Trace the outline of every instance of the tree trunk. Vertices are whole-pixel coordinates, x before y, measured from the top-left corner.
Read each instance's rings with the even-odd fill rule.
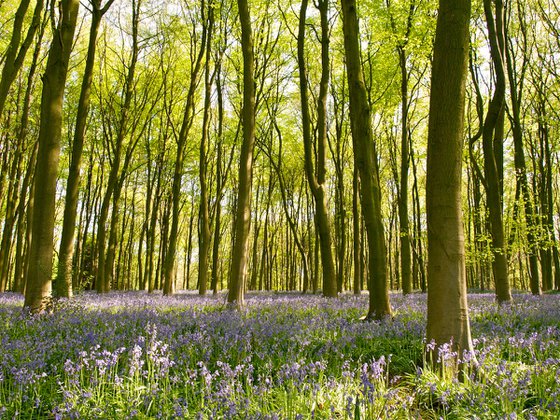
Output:
[[[199,49],[196,60],[191,71],[189,87],[181,127],[177,141],[177,151],[174,168],[171,196],[172,200],[171,215],[171,224],[169,236],[168,250],[164,264],[164,294],[169,295],[174,294],[174,289],[173,284],[175,276],[175,266],[178,237],[181,200],[181,192],[184,163],[188,136],[193,123],[194,116],[195,98],[196,89],[204,55],[207,38],[207,21],[205,20],[202,25],[202,34]],[[204,17],[206,5],[205,0],[201,0],[201,13]]]
[[[32,199],[26,204],[26,196],[31,195],[30,186],[32,183],[32,178],[34,171],[34,167],[31,163],[35,160],[37,149],[37,142],[32,147],[32,151],[20,190],[20,199],[17,211],[18,218],[16,232],[17,238],[14,271],[14,284],[13,291],[23,293],[25,281],[25,258],[29,251],[29,243],[31,227],[26,221],[29,215],[32,211]]]
[[[368,319],[380,319],[391,315],[391,307],[389,299],[387,280],[387,268],[386,247],[381,208],[381,194],[377,161],[377,154],[374,145],[369,104],[363,76],[359,46],[359,33],[357,13],[355,0],[341,0],[342,4],[344,41],[349,88],[351,129],[354,147],[354,160],[360,174],[362,212],[366,227],[369,256],[369,300]]]
[[[30,253],[31,264],[27,273],[27,285],[24,306],[32,312],[41,312],[45,309],[52,289],[53,241],[54,233],[56,184],[57,180],[61,138],[63,98],[69,62],[73,41],[79,7],[79,0],[62,0],[60,4],[60,14],[58,24],[54,29],[53,38],[50,48],[43,80],[40,124],[38,141],[39,145],[33,195],[35,206],[33,215],[32,238]]]
[[[234,225],[234,241],[232,251],[228,298],[228,302],[240,309],[244,304],[244,295],[248,246],[251,216],[251,198],[253,163],[253,155],[255,139],[255,116],[256,110],[255,101],[254,56],[250,14],[247,0],[238,0],[239,18],[241,26],[241,41],[243,60],[243,108],[242,112],[243,138],[240,155],[239,174],[238,178],[239,186],[237,196],[237,202]]]
[[[408,84],[409,80],[408,65],[408,56],[407,49],[409,38],[413,23],[413,19],[416,8],[415,0],[412,0],[409,5],[404,36],[397,41],[396,49],[397,53],[401,78],[400,83],[401,117],[401,155],[400,176],[398,192],[399,239],[400,249],[400,270],[402,290],[404,295],[412,293],[411,251],[411,246],[408,207],[408,183],[410,160],[409,145],[410,147],[409,130],[409,121],[408,117],[409,109],[409,103]],[[390,0],[387,0],[387,8],[388,8],[391,26],[393,33],[400,38],[394,18]]]
[[[210,4],[208,15],[208,23],[206,47],[205,73],[204,80],[205,89],[204,94],[204,108],[202,130],[202,134],[199,151],[199,175],[200,189],[199,212],[199,269],[198,273],[199,295],[205,295],[207,289],[209,265],[209,255],[211,238],[209,206],[209,198],[207,180],[208,161],[207,154],[207,145],[209,133],[210,113],[213,77],[211,73],[210,65],[211,57],[212,35],[214,23],[214,17],[213,6]]]
[[[399,222],[400,244],[401,276],[401,282],[403,294],[408,294],[412,292],[411,258],[410,237],[408,207],[408,182],[410,155],[409,151],[408,120],[408,77],[406,53],[403,46],[398,51],[401,74],[401,155],[400,178],[400,195],[398,205]]]
[[[458,357],[462,357],[464,350],[473,351],[467,303],[464,238],[461,189],[465,90],[469,44],[470,0],[440,0],[433,57],[429,119],[426,194],[428,233],[428,308],[427,341],[436,343],[436,348],[428,355],[433,362],[437,361],[438,347],[451,342],[453,350],[458,351]]]
[[[501,0],[496,0],[496,18],[492,17],[491,0],[484,0],[485,15],[487,21],[491,55],[496,77],[496,87],[485,118],[482,136],[484,159],[484,165],[485,183],[492,241],[492,250],[494,258],[492,266],[496,290],[496,296],[499,303],[506,303],[512,300],[508,274],[507,259],[504,235],[503,216],[503,189],[502,185],[503,169],[501,164],[503,157],[495,152],[502,149],[497,143],[504,143],[502,134],[505,100],[505,75],[503,63],[503,6]]]
[[[21,42],[22,30],[30,0],[22,0],[19,5],[15,13],[13,28],[9,45],[5,55],[2,59],[4,64],[0,78],[0,115],[2,115],[6,101],[8,97],[10,88],[24,62],[27,52],[33,41],[34,36],[41,25],[41,18],[43,6],[43,0],[37,0],[31,23],[25,35],[23,42]]]
[[[327,297],[334,297],[338,296],[333,255],[331,246],[332,238],[326,205],[325,166],[325,155],[327,130],[326,117],[326,99],[329,75],[329,53],[328,20],[327,16],[328,6],[328,0],[320,0],[318,4],[321,16],[321,78],[317,112],[318,124],[317,165],[316,174],[313,161],[313,149],[311,133],[311,124],[309,112],[308,81],[304,48],[307,4],[307,0],[303,0],[301,4],[298,38],[298,63],[302,119],[302,124],[305,158],[305,171],[315,203],[315,223],[318,230],[323,274],[323,295]]]
[[[27,85],[24,96],[22,114],[18,130],[17,138],[16,151],[12,168],[17,172],[10,174],[12,193],[7,192],[7,197],[11,197],[6,203],[4,227],[2,241],[0,245],[0,292],[5,291],[8,283],[9,259],[12,230],[17,216],[17,236],[14,277],[14,291],[23,291],[22,285],[23,281],[23,255],[25,236],[23,229],[25,218],[25,207],[27,192],[30,184],[34,169],[33,163],[36,157],[37,146],[35,142],[31,147],[32,151],[28,161],[28,165],[19,193],[19,203],[17,187],[14,182],[20,183],[22,161],[27,144],[29,125],[29,117],[32,93],[38,59],[41,50],[40,46],[44,33],[44,25],[42,25],[38,35],[38,42],[35,48],[27,77]],[[8,153],[6,153],[6,165],[8,161]],[[28,225],[27,230],[31,230]]]
[[[362,262],[361,224],[361,220],[359,208],[359,201],[360,197],[359,188],[359,176],[356,166],[353,171],[353,204],[352,208],[353,220],[353,257],[354,269],[353,288],[354,294],[361,294],[363,281]]]
[[[223,124],[224,120],[223,103],[223,92],[221,80],[221,55],[216,67],[216,84],[218,108],[218,130],[217,137],[218,139],[216,165],[216,202],[214,210],[215,214],[212,259],[211,286],[214,295],[218,293],[218,280],[220,276],[220,258],[219,258],[222,223],[222,203],[223,191],[225,183],[225,178],[223,174],[222,163],[223,157]]]
[[[59,251],[59,258],[55,289],[56,295],[62,297],[72,297],[72,265],[74,250],[75,227],[77,212],[80,179],[81,163],[85,134],[90,103],[91,89],[95,59],[97,37],[102,16],[114,0],[109,0],[105,7],[101,8],[100,0],[91,0],[92,13],[87,56],[78,105],[74,135],[72,146],[72,156],[68,174],[65,198],[64,216]]]
[[[23,160],[23,149],[26,129],[22,129],[16,140],[15,150],[13,155],[9,174],[10,183],[6,195],[7,199],[5,207],[5,216],[0,245],[0,293],[9,288],[10,255],[12,254],[13,230],[16,220],[16,213],[18,201],[18,194],[20,190],[20,184]],[[25,200],[25,196],[21,196],[19,200]]]
[[[509,42],[505,50],[510,93],[511,108],[508,114],[512,130],[512,134],[514,146],[514,162],[517,180],[517,193],[522,197],[525,215],[527,244],[529,265],[530,287],[532,294],[537,295],[541,295],[541,290],[538,265],[538,255],[537,242],[534,234],[536,227],[533,205],[529,190],[527,178],[527,172],[523,141],[523,128],[521,120],[521,113],[522,93],[524,77],[527,64],[527,45],[525,35],[525,24],[521,15],[519,22],[521,26],[523,55],[521,65],[522,67],[520,72],[516,71],[517,60],[514,61],[514,48]]]
[[[102,203],[98,221],[97,246],[97,263],[96,286],[97,291],[101,293],[110,291],[112,273],[107,273],[106,240],[107,223],[111,201],[118,204],[118,197],[113,198],[114,194],[120,195],[119,186],[119,173],[122,156],[122,148],[129,119],[129,115],[134,92],[134,86],[135,72],[139,54],[139,44],[138,33],[140,17],[140,8],[141,0],[133,0],[132,5],[132,51],[125,82],[125,94],[118,125],[115,143],[113,160],[112,161],[106,191]],[[109,264],[111,267],[111,262],[109,258]]]

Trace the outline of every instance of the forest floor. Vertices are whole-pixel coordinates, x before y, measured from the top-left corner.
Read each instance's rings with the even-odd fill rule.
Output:
[[[22,312],[22,296],[8,293],[0,294],[0,419],[134,418],[269,419],[433,419],[558,418],[560,404],[560,294],[537,297],[517,293],[514,304],[498,308],[492,294],[469,294],[470,313],[475,352],[460,357],[475,361],[462,382],[426,366],[423,355],[426,315],[426,295],[391,295],[395,318],[381,322],[360,322],[367,309],[367,296],[342,295],[338,300],[292,293],[249,293],[245,310],[238,312],[227,309],[224,294],[202,297],[190,292],[169,297],[141,292],[114,292],[104,295],[84,292],[71,301],[58,301],[52,314],[33,316]],[[455,356],[444,350],[440,354],[444,360]]]

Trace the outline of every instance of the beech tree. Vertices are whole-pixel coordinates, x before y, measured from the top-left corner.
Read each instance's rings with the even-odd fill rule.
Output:
[[[205,0],[201,0],[200,7],[200,13],[203,21],[201,38],[199,43],[195,40],[194,45],[198,44],[198,50],[194,50],[193,54],[196,58],[191,69],[190,76],[189,86],[180,129],[176,139],[177,147],[173,176],[171,198],[172,202],[171,219],[171,223],[168,248],[164,264],[164,289],[165,294],[170,295],[174,293],[175,269],[179,223],[181,200],[181,190],[185,156],[188,137],[193,124],[195,105],[195,96],[205,53],[208,34],[207,4]],[[193,26],[193,35],[197,33]]]
[[[486,192],[492,240],[493,261],[492,265],[497,299],[501,303],[510,302],[512,298],[510,288],[507,263],[507,253],[503,222],[503,146],[505,107],[505,91],[506,87],[505,72],[505,59],[504,18],[503,2],[499,0],[493,2],[489,0],[484,0],[484,8],[488,30],[490,50],[496,81],[495,91],[489,104],[482,131],[482,137],[484,160],[484,184]]]
[[[367,318],[380,319],[391,315],[391,309],[388,292],[386,261],[386,249],[381,209],[381,193],[379,179],[379,171],[371,124],[370,108],[362,71],[359,47],[359,31],[356,4],[354,0],[342,0],[344,41],[349,90],[351,127],[354,149],[354,163],[358,169],[361,185],[361,202],[367,237],[369,256],[368,268],[370,297]]]
[[[79,8],[79,0],[62,0],[53,25],[53,35],[43,80],[41,103],[41,114],[35,179],[33,191],[34,206],[31,247],[29,252],[31,262],[27,274],[27,283],[24,306],[32,312],[41,312],[45,309],[52,290],[53,243],[55,219],[55,197],[61,138],[63,97]]]
[[[83,25],[75,37],[61,112],[60,164],[48,174],[56,177],[54,224],[50,245],[59,251],[50,257],[57,269],[55,295],[68,296],[83,289],[134,289],[172,293],[177,289],[229,289],[229,301],[241,307],[245,290],[297,290],[334,296],[349,290],[370,292],[369,319],[391,314],[388,290],[426,291],[426,152],[431,98],[429,73],[436,20],[435,3],[412,0],[375,0],[357,5],[353,2],[267,0],[249,5],[232,0],[140,1],[89,0],[83,3]],[[495,289],[505,302],[514,290],[548,291],[560,286],[558,170],[559,67],[554,52],[558,50],[559,2],[540,0],[521,1],[476,3],[471,17],[470,74],[466,87],[464,137],[469,139],[460,180],[467,192],[459,201],[465,213],[465,267],[469,289]],[[40,97],[47,66],[52,29],[61,26],[60,9],[42,0],[4,2],[0,10],[0,103],[0,290],[25,291],[27,274],[38,259],[31,252],[34,211],[44,212],[46,208],[32,188],[40,170],[37,141],[42,124]]]
[[[437,359],[438,347],[450,342],[460,358],[464,350],[472,351],[472,344],[468,312],[461,188],[465,90],[469,44],[469,21],[471,10],[470,0],[440,0],[433,57],[430,101],[426,190],[428,245],[428,308],[427,341],[436,343],[429,356],[434,363]]]
[[[100,0],[90,0],[91,12],[91,22],[87,55],[78,104],[72,150],[71,162],[68,175],[65,198],[64,217],[58,259],[58,268],[56,280],[56,295],[63,297],[72,297],[72,270],[74,251],[75,229],[78,201],[82,154],[90,104],[91,90],[96,53],[97,38],[102,17],[110,7],[114,0],[109,0],[102,8]]]
[[[332,248],[332,237],[326,201],[326,177],[327,115],[326,105],[329,83],[329,45],[328,0],[322,0],[318,2],[321,24],[321,73],[320,88],[317,107],[317,145],[312,145],[312,138],[309,106],[307,65],[305,54],[305,32],[308,0],[303,0],[301,6],[298,35],[298,63],[304,149],[305,155],[305,171],[315,203],[315,220],[318,231],[322,264],[323,282],[323,294],[328,297],[337,297],[337,285]],[[317,150],[317,161],[314,165],[313,148]]]
[[[243,102],[242,117],[243,139],[240,154],[238,182],[238,189],[235,212],[234,227],[234,239],[231,258],[231,270],[229,280],[228,303],[241,308],[244,304],[244,294],[246,274],[247,257],[251,215],[251,199],[253,168],[253,157],[255,141],[255,92],[253,40],[249,7],[247,0],[238,0],[239,18],[241,29],[241,41],[243,60]]]

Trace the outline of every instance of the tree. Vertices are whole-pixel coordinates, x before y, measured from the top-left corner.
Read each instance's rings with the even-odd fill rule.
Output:
[[[107,248],[107,222],[109,218],[109,210],[112,202],[114,208],[119,201],[121,184],[119,173],[123,156],[123,149],[130,119],[130,113],[134,95],[134,85],[140,48],[139,41],[139,28],[141,4],[142,0],[132,0],[132,49],[129,64],[128,62],[124,86],[124,97],[118,118],[113,150],[113,157],[110,161],[110,170],[105,193],[103,197],[100,213],[97,223],[97,258],[96,291],[101,292],[107,292],[111,289],[112,273],[111,251],[107,252],[111,245],[111,231],[114,231],[116,221],[111,220],[109,231],[109,243]],[[104,118],[105,126],[111,126],[112,113]],[[108,128],[104,130],[110,138],[113,130]],[[128,147],[126,157],[130,156]],[[109,109],[114,104],[109,104]],[[111,100],[115,98],[110,96]]]
[[[464,350],[472,350],[467,297],[461,187],[465,90],[469,41],[470,0],[440,0],[434,49],[428,130],[428,146],[426,192],[428,233],[428,311],[427,338],[428,342],[434,341],[437,347],[430,354],[432,361],[436,361],[438,347],[450,342],[460,356]]]
[[[244,306],[244,294],[251,212],[251,198],[253,163],[253,156],[255,140],[255,115],[254,56],[250,13],[247,0],[238,0],[239,18],[241,29],[241,40],[243,60],[243,104],[242,115],[243,139],[240,154],[238,184],[239,182],[236,205],[234,227],[234,240],[231,259],[231,269],[229,281],[228,303],[233,304],[238,308]]]
[[[171,196],[172,203],[171,216],[171,224],[168,247],[164,264],[164,294],[169,295],[174,294],[175,269],[179,224],[181,201],[181,190],[185,156],[188,136],[193,124],[194,116],[196,89],[198,85],[200,72],[202,67],[202,63],[205,53],[208,34],[208,26],[206,6],[206,0],[201,0],[200,6],[202,21],[202,31],[198,53],[193,51],[196,55],[196,59],[191,69],[189,86],[180,131],[177,138],[177,150],[173,176]],[[193,27],[193,38],[197,36],[196,28]],[[193,41],[195,46],[198,41]]]
[[[489,104],[482,131],[482,137],[484,160],[484,184],[486,191],[494,258],[492,266],[496,290],[496,296],[499,303],[511,302],[512,298],[508,277],[507,256],[504,236],[503,209],[503,141],[505,102],[505,90],[506,86],[504,60],[504,47],[503,4],[501,0],[495,0],[495,18],[492,12],[492,0],[484,0],[484,7],[488,30],[488,35],[490,46],[490,51],[496,79],[496,87],[492,98]]]
[[[101,0],[91,0],[91,22],[88,49],[85,67],[78,104],[72,149],[72,156],[67,181],[63,222],[61,240],[59,248],[59,257],[55,291],[58,297],[72,297],[72,265],[74,253],[74,242],[80,180],[81,162],[90,103],[92,81],[95,61],[97,37],[102,17],[110,7],[114,0],[110,0],[101,8]]]
[[[33,15],[32,21],[22,42],[21,40],[23,25],[26,13],[29,6],[30,0],[24,0],[20,2],[15,14],[12,34],[6,55],[0,61],[4,62],[0,79],[0,115],[2,114],[9,91],[11,85],[15,79],[24,62],[26,54],[32,43],[36,32],[41,24],[41,17],[43,6],[43,0],[37,0]]]
[[[34,205],[30,259],[31,263],[28,270],[24,306],[32,312],[42,312],[45,308],[52,289],[53,241],[54,232],[56,183],[58,172],[62,123],[62,113],[63,97],[79,7],[79,0],[61,0],[58,19],[53,22],[53,37],[43,78],[40,125],[35,179],[33,195]]]
[[[526,11],[525,7],[522,2],[517,1],[517,14],[520,31],[519,48],[521,52],[521,59],[516,59],[513,41],[506,32],[505,40],[507,44],[505,52],[510,93],[510,104],[508,116],[511,125],[514,148],[514,162],[516,173],[516,196],[522,198],[526,227],[526,235],[528,251],[530,282],[530,288],[533,295],[541,295],[541,289],[538,266],[538,255],[537,242],[535,236],[536,222],[533,209],[533,204],[529,189],[527,177],[527,169],[525,157],[523,126],[521,118],[521,110],[525,77],[529,60],[528,49],[527,30],[523,15]]]
[[[400,177],[400,185],[398,189],[398,204],[401,270],[400,269],[403,294],[408,294],[412,292],[411,249],[410,240],[408,196],[409,192],[408,186],[410,161],[409,142],[410,142],[409,135],[409,83],[408,54],[407,49],[410,37],[416,7],[415,0],[410,0],[404,36],[396,42],[396,48],[398,59],[401,78],[400,84],[401,98],[401,154]],[[388,10],[389,8],[391,29],[396,36],[397,34],[397,27],[392,11],[391,0],[386,0]]]
[[[356,4],[355,0],[341,0],[342,6],[344,42],[350,102],[350,113],[351,127],[354,149],[354,162],[358,169],[361,186],[361,207],[366,229],[369,255],[369,300],[368,319],[380,319],[391,315],[391,309],[388,292],[386,261],[386,248],[381,208],[381,194],[376,150],[374,145],[371,124],[370,108],[362,71],[359,47],[359,31]]]
[[[323,279],[323,295],[327,297],[336,297],[338,293],[335,269],[331,244],[332,237],[326,202],[326,167],[325,163],[327,142],[327,122],[326,107],[329,79],[329,45],[328,8],[328,0],[322,0],[318,1],[321,23],[321,77],[317,111],[317,122],[318,140],[316,145],[317,155],[317,169],[313,161],[313,147],[309,106],[307,66],[305,58],[305,28],[306,24],[307,0],[302,0],[301,7],[297,42],[298,46],[298,65],[301,103],[303,137],[305,157],[305,170],[308,181],[315,203],[315,220],[318,231],[322,265]]]
[[[217,71],[212,72],[210,67],[211,59],[212,36],[214,24],[214,7],[211,1],[209,6],[206,48],[206,56],[204,74],[204,108],[201,140],[199,150],[199,176],[200,190],[199,213],[199,268],[198,272],[199,294],[204,295],[207,289],[209,265],[209,257],[211,237],[210,224],[210,208],[207,175],[209,164],[207,154],[210,118],[210,111],[213,80]]]

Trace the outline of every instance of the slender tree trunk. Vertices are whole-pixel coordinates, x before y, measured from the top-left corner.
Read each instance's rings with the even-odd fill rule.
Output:
[[[363,76],[359,46],[359,33],[357,13],[355,0],[341,0],[342,4],[344,41],[349,88],[351,129],[354,147],[354,160],[360,174],[362,212],[366,227],[369,256],[369,300],[368,319],[380,319],[391,315],[391,307],[389,299],[387,280],[387,268],[386,247],[381,208],[381,192],[379,180],[379,171],[377,163],[377,153],[374,145],[369,104]]]
[[[78,262],[76,265],[76,270],[73,277],[73,289],[78,288],[92,288],[94,279],[90,277],[93,273],[93,267],[89,267],[89,269],[84,266],[86,255],[90,252],[89,257],[92,264],[94,260],[95,246],[94,233],[89,233],[93,217],[96,207],[96,197],[97,199],[96,189],[93,185],[93,166],[94,152],[93,147],[90,153],[88,174],[87,175],[85,202],[82,207],[80,216],[81,222],[80,221],[81,228],[78,232],[78,240],[80,252],[75,254],[75,258]]]
[[[497,154],[495,150],[502,150],[497,144],[503,142],[503,124],[505,100],[505,78],[503,48],[503,5],[501,0],[495,0],[496,18],[492,14],[491,0],[484,0],[484,5],[489,37],[492,60],[496,77],[496,86],[484,123],[482,137],[484,156],[484,170],[487,201],[491,231],[493,251],[493,271],[496,290],[496,296],[499,303],[506,303],[512,300],[508,274],[507,260],[503,221],[503,196],[502,169],[503,156]]]
[[[415,257],[421,292],[425,294],[427,290],[426,277],[426,272],[425,267],[422,234],[422,228],[420,202],[420,197],[418,185],[418,180],[416,162],[413,154],[411,154],[411,158],[414,178],[413,186],[414,220],[415,220],[414,225],[415,237],[414,241]]]
[[[363,279],[362,265],[361,258],[362,260],[361,226],[361,220],[359,208],[360,193],[359,192],[359,175],[356,166],[353,171],[353,204],[352,208],[353,212],[353,252],[354,274],[354,279],[353,286],[354,294],[361,294]]]
[[[218,279],[220,275],[220,261],[219,254],[220,250],[222,206],[223,189],[225,184],[225,180],[222,173],[223,137],[223,122],[224,118],[223,105],[223,91],[221,81],[221,55],[216,67],[216,82],[218,109],[218,131],[217,135],[218,139],[216,163],[216,196],[214,230],[212,258],[211,288],[214,294],[218,293]]]
[[[408,207],[408,196],[409,192],[408,185],[410,155],[409,151],[408,120],[408,75],[406,53],[404,48],[399,48],[398,51],[401,74],[401,144],[400,188],[399,190],[400,194],[398,205],[400,240],[401,280],[403,294],[408,294],[412,292],[411,258],[410,237]]]
[[[5,55],[2,59],[4,65],[0,77],[0,114],[2,116],[6,101],[9,95],[9,90],[24,62],[27,52],[31,45],[37,31],[41,25],[41,18],[43,7],[43,0],[37,0],[33,14],[31,23],[22,42],[21,38],[23,34],[23,26],[30,0],[22,0],[19,5],[15,13],[13,28],[9,45]]]
[[[140,15],[139,17],[141,0],[133,0],[132,5],[132,52],[128,68],[125,84],[125,94],[118,125],[118,129],[115,142],[114,154],[107,184],[107,189],[104,195],[98,220],[97,235],[97,263],[96,286],[97,291],[101,293],[109,291],[112,274],[107,272],[106,243],[106,235],[107,223],[111,201],[116,204],[119,197],[113,198],[114,194],[120,195],[119,186],[119,174],[122,157],[122,148],[129,119],[129,115],[134,92],[134,82],[139,53],[139,43],[138,34]]]
[[[25,235],[22,230],[25,214],[26,197],[34,167],[32,163],[35,159],[37,147],[35,143],[31,147],[32,151],[28,162],[28,166],[19,193],[19,203],[18,199],[18,191],[14,182],[19,182],[23,157],[26,147],[29,125],[29,118],[31,99],[37,64],[40,52],[40,46],[44,33],[45,26],[43,24],[39,31],[37,44],[35,48],[27,77],[27,85],[24,96],[22,108],[22,113],[17,136],[16,152],[12,166],[11,183],[12,193],[8,192],[7,197],[11,197],[6,202],[5,219],[2,240],[0,246],[0,292],[5,291],[8,283],[9,259],[12,230],[17,216],[17,230],[18,234],[16,248],[14,278],[14,290],[18,291],[22,290],[23,262],[23,252]]]
[[[206,50],[205,70],[204,83],[205,87],[204,96],[204,109],[202,131],[202,136],[199,151],[199,175],[200,189],[199,212],[199,269],[198,273],[199,295],[205,295],[207,288],[209,267],[208,263],[211,239],[208,189],[207,180],[208,161],[207,154],[207,146],[209,131],[211,98],[213,78],[210,67],[211,56],[212,36],[214,20],[213,4],[209,4]]]
[[[108,9],[114,0],[110,0],[102,9],[99,0],[90,0],[92,13],[87,56],[78,105],[74,135],[72,146],[72,156],[68,174],[65,201],[61,240],[59,248],[59,258],[55,289],[56,295],[62,297],[72,297],[72,265],[74,250],[75,227],[77,212],[80,179],[81,163],[85,134],[90,103],[91,89],[95,59],[97,37],[102,16]]]
[[[62,0],[60,4],[60,14],[57,26],[54,27],[53,39],[50,48],[43,80],[40,123],[36,172],[33,191],[35,207],[33,215],[32,240],[30,251],[30,265],[27,274],[27,285],[24,306],[32,312],[41,312],[45,309],[52,290],[53,243],[54,235],[56,183],[57,180],[61,138],[63,97],[79,7],[79,0]]]
[[[232,251],[228,298],[228,303],[233,304],[240,309],[244,304],[244,295],[249,235],[250,231],[251,209],[251,198],[253,163],[253,155],[255,140],[255,117],[256,109],[255,102],[254,55],[250,13],[247,0],[238,0],[239,18],[241,26],[243,65],[243,108],[242,112],[243,140],[241,148],[238,180],[239,184],[235,214],[234,229],[234,241]]]
[[[325,166],[326,132],[327,127],[326,120],[326,99],[329,75],[329,62],[328,53],[329,45],[327,12],[328,8],[328,0],[319,0],[319,6],[321,17],[321,61],[322,69],[317,114],[318,121],[317,170],[316,175],[313,159],[313,150],[309,110],[308,87],[308,80],[304,47],[307,5],[307,0],[303,0],[301,4],[298,38],[298,63],[300,92],[302,112],[302,124],[305,158],[305,171],[315,203],[315,223],[318,230],[323,276],[323,295],[327,297],[337,297],[337,291],[336,274],[331,244],[332,238],[326,204],[325,175],[326,171]]]
[[[464,350],[472,351],[473,347],[471,337],[467,301],[464,238],[461,189],[465,91],[469,42],[470,0],[440,0],[433,57],[430,101],[426,192],[428,235],[428,308],[427,341],[436,343],[436,348],[428,355],[434,363],[437,359],[437,348],[451,341],[453,350],[458,351],[458,357],[462,356]]]
[[[396,49],[397,53],[401,78],[400,84],[401,104],[401,155],[400,176],[398,192],[399,239],[400,249],[400,270],[402,290],[404,295],[412,293],[411,250],[411,246],[408,207],[408,184],[410,160],[410,155],[409,148],[410,144],[409,133],[409,101],[408,84],[409,80],[408,67],[408,56],[407,49],[409,38],[413,23],[413,19],[416,8],[415,0],[411,0],[407,16],[404,36],[397,41]],[[388,10],[389,10],[391,26],[394,34],[398,35],[396,24],[392,11],[391,0],[386,0]]]
[[[10,256],[12,253],[12,244],[13,232],[17,214],[18,194],[20,190],[20,184],[23,161],[23,147],[24,137],[22,132],[20,131],[12,160],[9,174],[10,182],[6,195],[7,199],[5,209],[5,215],[4,224],[2,232],[2,237],[0,241],[0,293],[9,288]],[[25,197],[18,198],[24,201]]]
[[[207,38],[207,21],[203,18],[202,30],[202,34],[198,53],[190,75],[190,82],[184,111],[182,124],[177,141],[177,151],[174,168],[172,188],[171,226],[170,228],[168,248],[164,265],[164,294],[169,295],[174,294],[175,265],[177,248],[181,202],[181,190],[185,156],[188,136],[194,120],[195,95],[202,63],[205,53]],[[206,4],[205,0],[201,0],[201,12],[204,18],[206,11]]]
[[[32,211],[32,202],[26,204],[26,198],[28,195],[35,167],[31,164],[35,159],[37,148],[36,142],[32,147],[32,151],[23,181],[21,187],[17,212],[18,218],[16,232],[17,238],[14,271],[14,291],[21,293],[24,291],[25,276],[25,258],[29,251],[29,243],[27,240],[28,236],[30,238],[31,227],[26,222],[29,212]]]
[[[186,288],[189,289],[190,287],[191,265],[191,260],[193,243],[194,221],[195,217],[194,204],[195,195],[194,197],[194,191],[192,192],[191,211],[189,218],[189,225],[187,243],[187,252],[188,258],[187,256],[186,277]]]
[[[512,132],[514,147],[514,163],[516,171],[518,194],[522,197],[525,215],[527,244],[529,265],[530,285],[532,294],[537,295],[541,295],[541,290],[538,265],[538,255],[537,242],[534,234],[536,226],[532,200],[530,194],[527,178],[527,172],[523,141],[523,128],[521,120],[521,113],[522,93],[524,77],[527,64],[527,48],[523,18],[518,22],[521,25],[523,54],[521,73],[517,74],[513,55],[513,47],[509,42],[505,51],[506,55],[507,71],[509,81],[511,106],[509,116]]]

